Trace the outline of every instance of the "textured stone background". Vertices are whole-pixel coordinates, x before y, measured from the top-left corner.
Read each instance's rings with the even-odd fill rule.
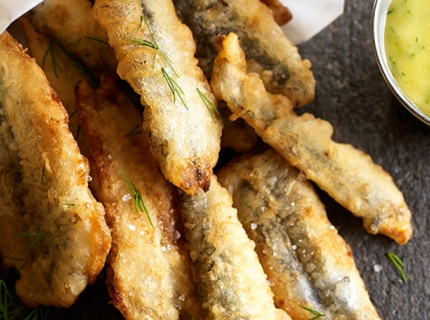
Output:
[[[373,1],[360,1],[346,0],[344,14],[314,38],[298,47],[302,57],[310,59],[313,65],[312,69],[317,80],[316,101],[302,109],[331,122],[334,128],[333,140],[349,143],[371,155],[374,161],[379,164],[392,175],[395,182],[404,195],[413,216],[414,236],[408,244],[402,247],[386,237],[368,235],[361,226],[361,220],[354,218],[346,211],[325,195],[321,194],[331,220],[352,248],[356,262],[371,297],[382,319],[430,319],[430,232],[427,231],[430,219],[429,201],[430,195],[430,128],[418,120],[403,107],[390,92],[377,67],[373,53],[371,29],[371,18]],[[403,259],[408,282],[404,284],[392,264],[385,255],[387,251],[392,251]],[[374,269],[375,264],[382,266],[382,270],[376,273]]]

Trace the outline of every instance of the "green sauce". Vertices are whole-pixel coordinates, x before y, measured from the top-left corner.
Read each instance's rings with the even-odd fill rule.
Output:
[[[406,96],[426,115],[430,116],[430,0],[393,0],[388,10],[385,31],[385,45],[386,53],[391,71],[399,86]]]

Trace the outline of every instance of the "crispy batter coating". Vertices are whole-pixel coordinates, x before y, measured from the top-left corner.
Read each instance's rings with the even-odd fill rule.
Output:
[[[273,301],[273,295],[267,283],[265,275],[254,250],[255,245],[247,236],[237,217],[237,211],[232,206],[232,199],[227,190],[221,187],[213,175],[210,189],[207,193],[199,192],[197,196],[184,196],[182,204],[183,218],[187,237],[189,241],[195,276],[198,282],[204,319],[291,319],[284,311],[275,308]]]
[[[30,23],[27,15],[19,18],[19,23],[25,36],[26,44],[29,50],[29,54],[35,59],[37,63],[43,70],[50,84],[59,96],[64,107],[69,115],[69,127],[76,139],[83,155],[88,155],[84,137],[78,134],[80,129],[78,116],[74,116],[76,110],[75,94],[74,89],[76,84],[80,81],[85,79],[85,75],[76,69],[75,65],[76,61],[72,61],[70,56],[67,56],[66,51],[61,49],[53,40],[46,35],[37,31]]]
[[[239,153],[244,153],[250,151],[255,147],[257,142],[258,136],[253,128],[248,125],[243,119],[238,119],[235,121],[231,121],[229,118],[232,114],[229,108],[224,104],[226,103],[221,102],[220,106],[223,105],[225,106],[219,109],[220,114],[223,120],[224,127],[222,132],[221,147],[223,149],[227,148],[231,148]]]
[[[371,160],[370,156],[348,144],[340,144],[331,140],[333,129],[330,124],[307,113],[297,116],[292,110],[291,102],[285,97],[267,93],[260,78],[256,74],[246,73],[246,65],[245,56],[239,45],[237,36],[231,34],[223,40],[220,38],[220,52],[216,60],[211,82],[213,90],[217,97],[226,101],[235,116],[244,118],[256,131],[263,140],[270,145],[290,163],[306,174],[307,178],[313,181],[339,203],[363,220],[363,225],[370,234],[380,233],[390,237],[400,244],[405,244],[412,236],[411,214],[400,191],[396,187],[390,175]]]
[[[112,232],[112,248],[108,258],[109,266],[107,284],[113,304],[119,309],[126,319],[178,319],[180,313],[188,319],[192,316],[197,317],[199,304],[197,287],[192,278],[190,253],[184,249],[184,238],[180,234],[179,208],[176,188],[165,180],[161,173],[157,170],[157,163],[150,154],[150,145],[141,129],[142,117],[141,113],[124,94],[115,89],[116,76],[103,78],[101,86],[98,90],[92,89],[88,82],[81,82],[77,88],[77,107],[84,131],[90,143],[92,163],[100,187],[97,194],[106,209],[106,217]],[[121,171],[141,194],[141,198],[146,206],[150,221],[145,212],[137,212],[135,206],[140,201],[134,199]]]
[[[375,308],[372,304],[355,264],[351,250],[328,220],[324,207],[310,182],[273,150],[245,159],[240,159],[233,161],[221,170],[218,175],[220,183],[232,194],[234,206],[238,211],[238,216],[248,235],[256,244],[256,251],[272,286],[277,307],[286,310],[293,319],[306,320],[313,315],[299,306],[305,306],[324,314],[326,319],[379,319]]]
[[[92,12],[92,2],[89,0],[45,0],[29,12],[29,18],[31,22],[39,31],[48,35],[56,40],[65,49],[70,52],[84,62],[86,66],[98,73],[108,70],[113,71],[117,68],[117,63],[113,49],[107,43],[107,34],[94,19]]]
[[[10,183],[2,184],[0,220],[0,250],[4,266],[18,268],[20,279],[16,284],[16,291],[21,300],[28,306],[35,306],[39,304],[66,307],[72,305],[87,284],[93,282],[104,265],[107,254],[110,248],[110,234],[104,219],[104,208],[94,198],[88,188],[89,169],[87,160],[80,154],[77,144],[68,128],[68,120],[67,113],[39,67],[23,50],[21,46],[6,32],[0,36],[0,94],[1,134],[4,144],[1,148],[1,179]]]
[[[206,106],[197,89],[216,107],[216,101],[202,72],[197,66],[197,61],[194,57],[195,45],[190,31],[177,17],[171,0],[150,1],[126,0],[96,0],[94,7],[94,14],[97,20],[108,33],[110,46],[114,47],[119,64],[117,71],[121,78],[127,81],[141,97],[142,104],[145,105],[144,122],[143,126],[151,142],[152,152],[158,162],[166,179],[189,194],[195,194],[198,189],[208,190],[212,171],[217,161],[220,145],[221,125],[210,105]]]
[[[315,80],[310,70],[311,64],[309,60],[302,60],[297,49],[286,36],[274,20],[270,9],[258,0],[174,0],[177,12],[185,23],[191,28],[197,44],[197,56],[200,65],[207,76],[211,75],[214,60],[217,54],[216,47],[216,36],[221,35],[226,35],[232,32],[236,33],[240,39],[241,45],[246,53],[249,70],[259,74],[267,89],[272,93],[281,93],[287,96],[292,102],[294,107],[304,106],[313,100],[315,89]]]

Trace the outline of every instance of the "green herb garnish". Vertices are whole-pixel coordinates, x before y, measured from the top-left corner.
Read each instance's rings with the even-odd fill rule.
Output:
[[[42,167],[42,173],[41,180],[40,184],[42,185],[44,181],[45,175],[45,171],[46,171],[45,167],[46,166]]]
[[[5,256],[4,258],[7,259],[15,261],[21,261],[24,263],[16,270],[19,271],[25,267],[28,263],[29,262],[28,259],[22,258],[18,258]]]
[[[150,41],[143,39],[129,39],[127,40],[138,44],[140,44],[139,45],[148,47],[154,50],[153,66],[154,64],[155,66],[155,61],[157,53],[158,51],[162,57],[173,72],[178,78],[179,76],[173,66],[173,64],[169,57],[165,54],[164,53],[158,45],[148,24],[144,16],[141,16],[140,21],[140,25],[136,32],[139,30],[142,24],[142,20],[145,24],[148,30],[151,40],[152,41]]]
[[[130,132],[124,135],[124,137],[128,137],[140,134],[143,132],[140,130],[138,130],[139,126],[140,125],[136,125]]]
[[[304,306],[300,305],[298,305],[302,308],[306,310],[316,316],[308,320],[312,320],[317,319],[321,317],[325,317],[325,315],[319,312]]]
[[[402,278],[402,279],[406,284],[407,280],[407,279],[403,269],[404,265],[403,261],[395,254],[391,252],[387,252],[386,254],[388,258],[389,258],[396,268],[400,274]]]
[[[205,105],[211,116],[214,123],[216,123],[216,121],[212,111],[216,113],[218,116],[222,124],[223,129],[224,128],[224,124],[221,116],[218,109],[217,110],[216,106],[197,88],[196,89],[201,99]]]
[[[188,108],[183,98],[184,93],[180,87],[176,82],[168,73],[164,68],[161,68],[162,73],[168,85],[173,97],[173,102],[174,104],[176,100],[176,96],[178,96],[182,103],[188,111]]]
[[[52,63],[55,76],[58,78],[57,67],[59,71],[62,71],[61,67],[60,67],[56,61],[54,54],[53,44],[53,40],[51,38],[50,43],[43,57],[42,62],[42,69],[44,69],[45,64],[47,56],[50,52],[50,55]]]
[[[12,234],[12,236],[24,237],[28,239],[37,238],[34,242],[24,248],[24,252],[28,252],[30,250],[36,245],[40,242],[41,242],[44,237],[49,234],[49,232],[46,232],[42,233],[24,233]]]
[[[145,212],[150,223],[152,227],[154,227],[148,211],[145,204],[140,191],[136,188],[134,184],[130,181],[122,170],[121,169],[121,174],[126,183],[127,186],[134,201],[134,204],[136,212],[141,213],[141,212]]]
[[[84,36],[84,38],[94,41],[101,43],[105,45],[109,46],[109,43],[105,41],[98,38],[91,37],[87,36]]]

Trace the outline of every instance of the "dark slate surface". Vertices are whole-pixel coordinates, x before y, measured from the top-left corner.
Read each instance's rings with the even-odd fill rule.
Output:
[[[427,231],[430,219],[429,205],[430,193],[430,128],[418,120],[403,107],[390,92],[377,67],[373,53],[371,29],[371,17],[373,1],[360,1],[346,0],[344,14],[331,25],[309,41],[298,46],[302,57],[310,59],[313,65],[312,69],[317,80],[316,98],[312,104],[302,109],[332,123],[334,130],[333,140],[340,142],[347,142],[371,155],[374,161],[379,164],[392,175],[395,182],[404,195],[413,216],[414,236],[408,244],[401,246],[386,237],[368,235],[361,226],[361,221],[339,206],[325,194],[321,194],[331,220],[352,248],[356,262],[371,297],[382,319],[430,319],[430,232]],[[395,268],[385,255],[387,251],[392,251],[403,259],[408,282],[403,283]],[[374,269],[375,264],[382,266],[382,270],[376,273]]]

